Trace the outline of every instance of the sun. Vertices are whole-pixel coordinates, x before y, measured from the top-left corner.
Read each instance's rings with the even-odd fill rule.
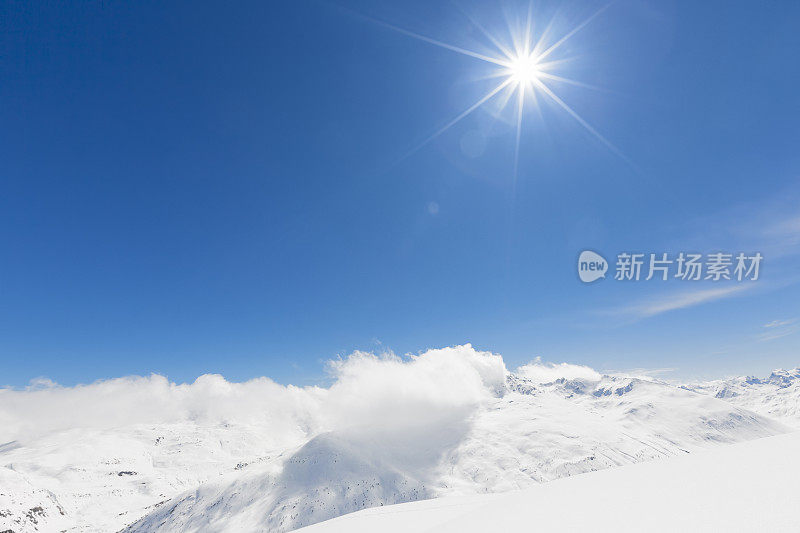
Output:
[[[560,66],[571,58],[553,59],[554,54],[565,43],[608,8],[612,4],[606,4],[582,22],[556,39],[552,39],[552,20],[535,39],[531,2],[528,7],[527,18],[513,30],[510,23],[508,29],[511,45],[500,36],[489,31],[476,19],[467,15],[472,23],[496,49],[488,54],[470,50],[382,22],[376,22],[393,30],[422,41],[493,65],[496,71],[487,78],[500,79],[499,83],[470,106],[441,127],[410,151],[409,155],[446,131],[492,99],[498,99],[502,108],[511,103],[516,106],[516,125],[514,167],[514,180],[517,176],[523,117],[523,109],[528,108],[539,108],[540,102],[548,101],[570,116],[610,150],[628,162],[626,157],[565,102],[557,93],[556,84],[566,84],[591,89],[595,87],[555,74]]]
[[[506,73],[511,80],[519,85],[531,85],[534,81],[539,79],[540,75],[537,58],[532,54],[522,54],[509,60],[509,65]]]

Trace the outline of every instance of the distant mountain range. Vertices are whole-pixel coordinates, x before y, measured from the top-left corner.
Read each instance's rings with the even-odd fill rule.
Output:
[[[737,378],[678,386],[656,380],[614,375],[555,378],[545,383],[524,374],[506,373],[504,384],[486,384],[487,394],[468,408],[448,398],[448,390],[426,391],[437,396],[437,407],[419,424],[400,407],[394,417],[389,404],[385,417],[360,426],[340,425],[284,447],[274,447],[276,427],[237,420],[211,423],[189,419],[167,423],[127,425],[122,418],[114,428],[89,428],[54,431],[27,442],[10,442],[0,446],[0,532],[75,531],[91,532],[288,531],[359,510],[438,497],[459,497],[524,489],[559,478],[665,457],[680,456],[728,444],[789,432],[800,426],[800,369],[773,372],[767,379]],[[407,400],[396,394],[398,407]]]
[[[771,373],[769,377],[762,379],[750,376],[727,379],[689,385],[683,385],[686,389],[725,400],[733,404],[776,419],[795,427],[800,427],[800,367],[793,370],[777,370]]]

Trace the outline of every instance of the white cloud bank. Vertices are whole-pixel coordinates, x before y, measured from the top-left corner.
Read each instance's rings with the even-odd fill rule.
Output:
[[[571,380],[580,379],[578,380],[595,381],[601,379],[602,375],[593,369],[587,366],[564,363],[558,363],[558,364],[542,362],[538,356],[534,361],[517,369],[515,373],[520,376],[527,378],[537,383],[551,383],[557,379],[564,378]]]
[[[477,350],[467,345],[429,350],[423,354],[404,358],[357,352],[342,360],[329,363],[334,382],[329,388],[282,386],[265,377],[241,383],[228,382],[221,375],[203,375],[190,384],[176,384],[159,375],[120,378],[72,387],[63,387],[43,379],[24,390],[0,389],[0,443],[31,439],[53,432],[78,428],[110,429],[121,426],[189,422],[206,425],[225,424],[245,424],[266,427],[274,446],[285,446],[304,441],[317,434],[333,430],[372,436],[401,433],[410,435],[435,425],[463,423],[482,402],[502,392],[507,371],[501,356]]]

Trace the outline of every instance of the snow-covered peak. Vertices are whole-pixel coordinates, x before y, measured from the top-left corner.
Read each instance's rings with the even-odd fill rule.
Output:
[[[790,426],[800,427],[800,367],[792,370],[774,370],[767,378],[760,378],[752,376],[745,376],[694,384],[684,385],[686,389],[716,397],[750,410],[775,418]]]

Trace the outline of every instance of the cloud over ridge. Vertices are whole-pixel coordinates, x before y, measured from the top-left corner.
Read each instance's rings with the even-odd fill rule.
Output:
[[[42,379],[24,390],[0,389],[0,442],[31,439],[48,433],[79,428],[111,429],[123,425],[176,423],[186,421],[209,425],[234,423],[269,427],[278,447],[300,441],[325,431],[387,427],[387,414],[391,414],[392,427],[400,429],[442,422],[441,417],[462,418],[483,401],[502,392],[507,370],[500,355],[475,350],[470,344],[431,350],[403,358],[391,354],[377,355],[359,351],[328,365],[333,381],[330,387],[282,385],[262,376],[239,384],[216,374],[201,375],[192,383],[177,384],[160,375],[122,377],[67,388]]]

